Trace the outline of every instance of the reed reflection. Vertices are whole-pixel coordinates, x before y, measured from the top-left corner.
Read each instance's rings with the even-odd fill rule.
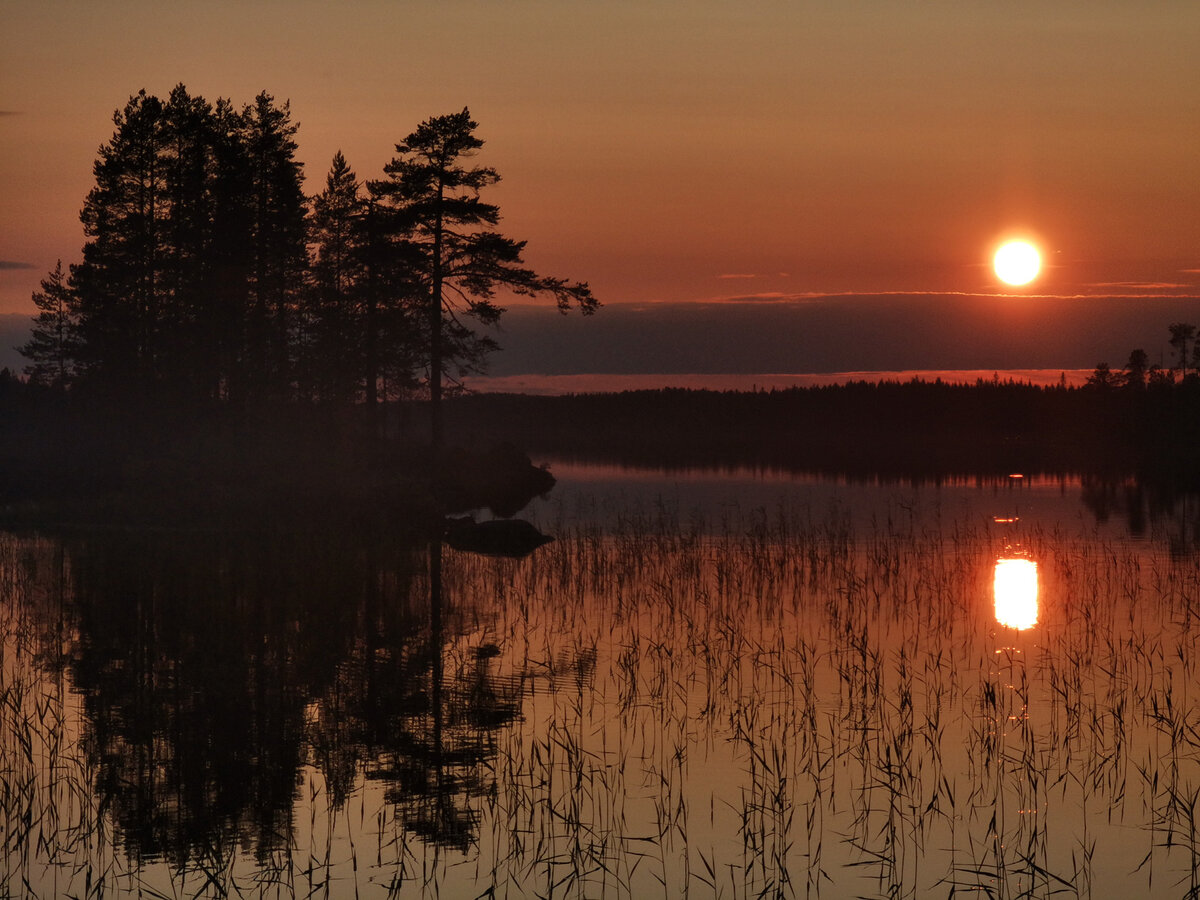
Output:
[[[998,558],[995,565],[993,582],[995,617],[1000,625],[1018,630],[1030,629],[1038,622],[1038,602],[1039,588],[1037,563],[1025,557]]]
[[[70,634],[64,661],[83,708],[99,806],[112,814],[118,843],[130,859],[189,867],[212,848],[250,847],[259,859],[289,844],[294,834],[298,782],[304,769],[318,772],[333,808],[341,808],[365,780],[382,783],[387,804],[412,832],[431,845],[462,850],[475,841],[477,799],[493,791],[490,759],[496,754],[496,732],[516,716],[520,686],[499,678],[486,653],[475,653],[464,638],[475,613],[443,596],[441,547],[397,546],[384,535],[145,535],[92,535],[63,546],[69,564],[62,621],[47,622],[48,643]]]

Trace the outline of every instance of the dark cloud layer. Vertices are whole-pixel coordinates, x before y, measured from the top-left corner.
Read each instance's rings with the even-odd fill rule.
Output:
[[[1142,346],[1155,362],[1169,352],[1167,325],[1177,321],[1200,322],[1200,298],[1048,298],[945,295],[877,295],[810,298],[795,302],[677,303],[640,306],[609,305],[592,317],[561,316],[552,310],[516,306],[505,316],[498,338],[505,350],[492,358],[491,374],[820,372],[934,369],[1090,368],[1103,359],[1115,367],[1123,365],[1131,349]]]
[[[0,369],[7,368],[16,372],[22,372],[26,362],[16,349],[28,341],[31,325],[31,318],[23,314],[0,314]]]

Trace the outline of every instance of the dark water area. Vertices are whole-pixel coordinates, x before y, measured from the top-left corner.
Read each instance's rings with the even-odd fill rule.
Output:
[[[1200,791],[1196,656],[1200,632],[1197,500],[1148,491],[1133,480],[1030,476],[913,482],[850,480],[765,468],[637,469],[548,458],[557,485],[520,514],[556,539],[521,559],[485,556],[371,530],[104,529],[0,535],[0,884],[9,896],[727,896],[1183,896],[1200,885],[1200,843],[1191,800]]]

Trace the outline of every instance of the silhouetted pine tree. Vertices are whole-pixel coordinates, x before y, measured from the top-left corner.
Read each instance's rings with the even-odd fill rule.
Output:
[[[213,395],[216,359],[210,331],[212,285],[215,279],[213,246],[218,225],[215,214],[218,179],[217,136],[213,107],[201,97],[191,97],[183,84],[174,87],[162,112],[159,154],[164,182],[160,282],[163,296],[156,330],[157,338],[155,375],[176,397]]]
[[[1143,390],[1146,386],[1147,375],[1150,365],[1148,354],[1141,347],[1131,351],[1124,372],[1124,386],[1133,390]]]
[[[201,327],[207,362],[207,394],[215,398],[228,398],[244,392],[248,288],[255,250],[249,239],[252,220],[252,175],[248,152],[242,139],[243,117],[229,100],[221,99],[214,105],[212,122],[215,175],[213,186],[213,237],[209,252],[211,261],[206,289],[207,311]]]
[[[423,311],[425,356],[431,405],[432,439],[440,446],[442,434],[440,406],[443,374],[452,369],[459,375],[478,367],[495,342],[472,331],[467,316],[484,325],[495,324],[505,309],[494,302],[498,288],[524,295],[551,293],[563,312],[576,303],[586,315],[599,306],[586,284],[539,276],[522,264],[524,242],[512,240],[490,229],[499,222],[499,207],[480,200],[480,192],[501,180],[495,169],[466,164],[483,143],[474,133],[477,126],[466,108],[460,113],[430,118],[396,146],[397,156],[383,169],[389,180],[372,183],[372,188],[392,214],[394,243],[408,254],[412,273],[412,301]]]
[[[156,366],[156,342],[165,281],[161,276],[166,185],[160,152],[162,143],[162,102],[142,90],[113,116],[117,129],[111,141],[101,146],[94,168],[96,183],[87,196],[81,215],[86,239],[82,262],[73,273],[78,303],[79,366],[83,374],[112,388],[127,389],[153,378]]]
[[[297,125],[291,122],[289,103],[277,106],[272,96],[263,91],[242,113],[241,136],[249,168],[249,244],[251,259],[243,367],[246,394],[251,397],[281,399],[292,394],[294,378],[291,344],[299,324],[296,315],[306,262],[306,228],[301,163],[295,159]]]
[[[73,373],[76,350],[76,325],[75,300],[60,259],[51,273],[40,282],[41,291],[33,293],[32,299],[39,311],[34,321],[30,340],[19,351],[31,362],[23,369],[31,382],[65,389]]]
[[[361,396],[365,377],[366,322],[364,298],[366,283],[366,205],[356,176],[339,149],[333,158],[324,191],[312,199],[309,222],[310,261],[307,324],[301,349],[308,393],[320,401],[351,402]]]
[[[1107,362],[1099,362],[1093,372],[1086,380],[1086,386],[1102,390],[1108,390],[1120,383],[1120,379],[1111,369]]]
[[[1182,377],[1186,377],[1188,373],[1189,350],[1196,334],[1196,326],[1189,323],[1174,323],[1168,326],[1171,337],[1169,341],[1170,346],[1175,349],[1179,356],[1179,369]]]
[[[367,273],[365,299],[365,400],[371,409],[381,399],[396,399],[411,395],[421,387],[417,372],[424,364],[424,307],[415,298],[423,296],[420,279],[422,255],[419,247],[406,239],[408,218],[406,211],[381,202],[380,184],[372,181],[368,186],[368,202],[365,220]]]

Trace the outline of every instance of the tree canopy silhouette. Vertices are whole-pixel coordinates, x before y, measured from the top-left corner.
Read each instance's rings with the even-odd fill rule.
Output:
[[[431,403],[431,430],[434,446],[442,443],[440,404],[446,368],[458,365],[460,372],[471,370],[495,343],[473,331],[464,318],[469,317],[486,326],[497,322],[505,309],[495,301],[498,289],[524,295],[551,294],[563,313],[575,304],[587,315],[599,306],[586,283],[541,276],[525,266],[522,258],[525,242],[513,240],[491,229],[500,221],[500,208],[481,199],[481,192],[501,180],[494,168],[469,165],[470,159],[484,144],[475,134],[477,126],[466,107],[459,113],[429,118],[395,147],[398,155],[384,168],[388,180],[373,182],[371,188],[390,213],[395,243],[409,253],[417,294],[414,299],[425,308],[428,383]]]
[[[94,168],[96,183],[87,196],[81,215],[86,237],[82,261],[70,275],[77,362],[83,379],[120,392],[165,393],[172,398],[280,396],[294,379],[290,364],[291,316],[305,262],[304,200],[288,104],[278,105],[265,91],[239,113],[227,100],[213,105],[178,85],[165,103],[142,90],[114,115],[115,136],[101,147]]]
[[[73,314],[73,297],[60,259],[50,274],[40,282],[40,291],[34,293],[32,298],[39,312],[34,321],[30,339],[19,351],[31,362],[24,368],[31,381],[53,387],[65,387],[73,373],[76,341]]]
[[[309,275],[310,298],[304,351],[309,388],[319,400],[346,401],[355,399],[359,392],[358,381],[364,365],[364,340],[359,339],[358,328],[366,278],[364,211],[366,206],[357,177],[339,150],[333,158],[324,190],[311,200],[309,223],[310,260]]]
[[[212,104],[179,84],[164,101],[142,90],[114,114],[114,137],[101,146],[81,215],[86,237],[81,264],[51,273],[33,299],[40,310],[32,340],[23,348],[31,379],[62,387],[83,383],[119,397],[142,395],[173,403],[189,401],[369,403],[416,388],[418,371],[426,370],[435,444],[442,437],[438,409],[444,376],[478,370],[496,342],[467,322],[492,325],[503,313],[498,294],[551,294],[564,312],[573,305],[590,314],[599,306],[586,283],[540,276],[522,263],[524,244],[496,232],[500,209],[480,196],[500,179],[495,170],[468,162],[482,145],[468,111],[427,119],[399,145],[381,180],[362,184],[340,151],[334,157],[322,192],[306,200],[290,108],[264,92],[240,110],[224,98]]]
[[[1171,335],[1169,343],[1171,347],[1175,349],[1178,354],[1180,372],[1182,377],[1186,377],[1188,373],[1189,350],[1196,334],[1196,326],[1189,323],[1178,322],[1170,324],[1169,331]]]

